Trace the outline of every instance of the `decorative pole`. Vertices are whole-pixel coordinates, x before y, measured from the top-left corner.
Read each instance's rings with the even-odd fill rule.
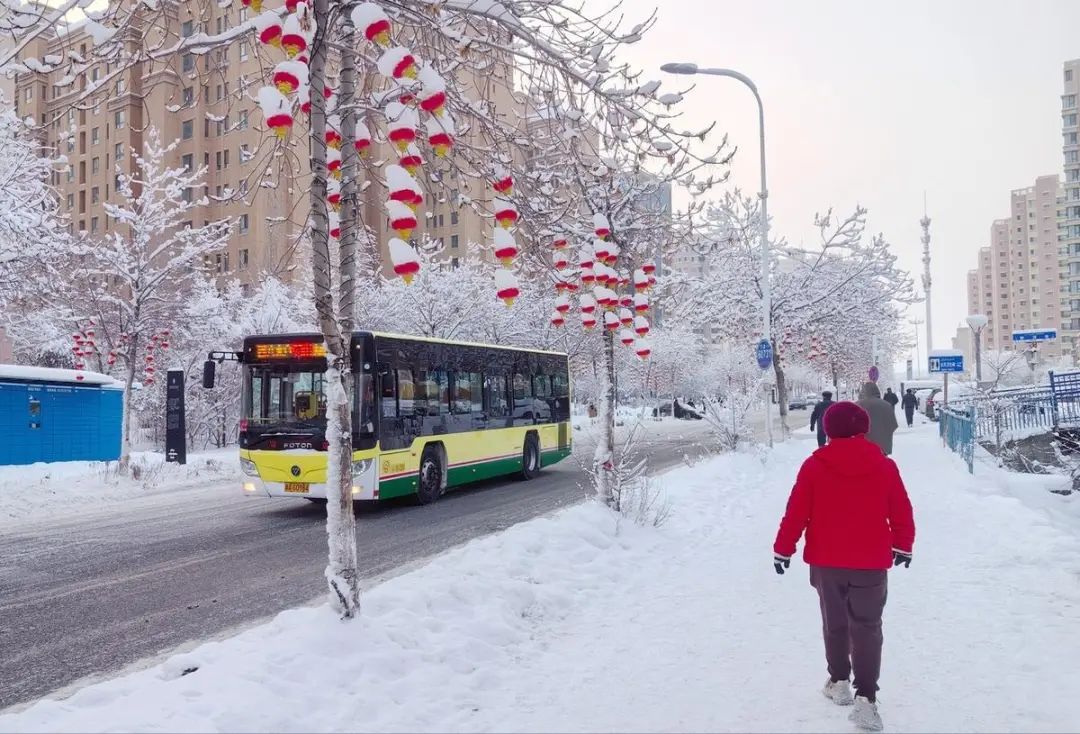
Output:
[[[930,265],[931,261],[930,252],[930,236],[929,229],[931,221],[926,213],[924,196],[924,216],[920,222],[923,232],[921,239],[923,246],[923,259],[924,271],[922,277],[922,283],[925,295],[926,313],[926,350],[928,355],[933,349],[932,335],[931,276]]]

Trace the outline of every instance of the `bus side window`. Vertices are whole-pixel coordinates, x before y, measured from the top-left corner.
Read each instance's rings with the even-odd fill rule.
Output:
[[[383,374],[381,380],[380,411],[381,417],[397,417],[398,413],[396,376],[394,372],[388,371]]]
[[[400,416],[405,417],[413,416],[417,414],[416,406],[416,384],[414,381],[411,369],[406,368],[397,370],[397,382]]]
[[[458,414],[483,413],[483,405],[481,393],[481,377],[480,373],[456,372],[454,376],[454,389],[451,413]]]
[[[505,376],[499,375],[484,374],[484,407],[489,419],[506,417],[508,413],[508,406]]]
[[[554,411],[554,402],[552,398],[550,378],[546,375],[533,375],[533,386],[535,398],[535,406],[537,420],[543,422],[550,422]]]

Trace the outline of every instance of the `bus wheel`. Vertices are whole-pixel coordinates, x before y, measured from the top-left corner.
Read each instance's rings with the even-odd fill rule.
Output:
[[[526,436],[523,448],[521,478],[525,480],[531,479],[538,475],[540,470],[541,465],[539,443],[536,435],[531,433]]]
[[[417,487],[417,495],[421,504],[429,504],[434,502],[442,495],[442,478],[443,470],[441,464],[439,453],[434,447],[427,447],[423,452],[420,464]]]

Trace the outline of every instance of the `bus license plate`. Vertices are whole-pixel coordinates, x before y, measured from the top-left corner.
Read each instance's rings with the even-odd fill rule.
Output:
[[[307,483],[302,483],[290,482],[284,484],[284,491],[287,493],[308,494],[310,485]]]

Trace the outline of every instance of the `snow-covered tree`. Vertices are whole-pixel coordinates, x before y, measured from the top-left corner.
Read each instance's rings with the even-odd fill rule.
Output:
[[[888,241],[882,235],[866,236],[866,210],[859,207],[850,215],[840,220],[830,211],[814,218],[821,239],[814,247],[793,247],[781,238],[770,242],[771,336],[774,349],[773,367],[782,424],[786,430],[788,391],[785,368],[789,362],[825,350],[823,359],[853,380],[873,365],[875,343],[878,355],[888,358],[901,350],[905,341],[899,327],[899,309],[917,300],[910,275],[899,268]],[[713,261],[708,280],[682,290],[679,308],[706,316],[713,323],[725,324],[731,335],[760,334],[762,295],[760,271],[760,213],[758,201],[735,190],[706,210],[695,246]]]

